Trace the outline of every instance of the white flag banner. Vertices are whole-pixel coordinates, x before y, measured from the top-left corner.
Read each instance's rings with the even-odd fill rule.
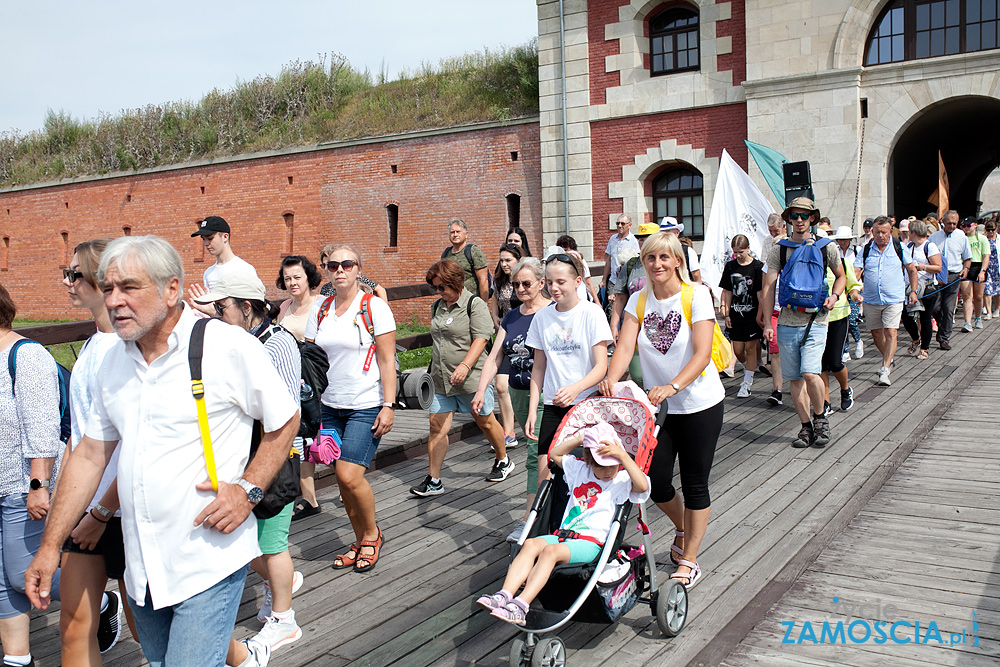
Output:
[[[747,235],[754,256],[766,263],[766,258],[760,256],[763,242],[768,238],[767,217],[774,212],[772,206],[747,174],[724,149],[721,159],[719,174],[716,183],[701,258],[701,276],[703,283],[709,286],[717,298],[722,294],[719,285],[725,264],[732,258],[731,240],[738,234]]]

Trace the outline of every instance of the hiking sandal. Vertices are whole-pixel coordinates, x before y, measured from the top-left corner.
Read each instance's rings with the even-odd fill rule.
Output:
[[[684,531],[675,529],[675,535],[674,542],[671,546],[670,551],[670,560],[676,565],[680,565],[679,558],[683,558],[683,548],[676,544],[677,539],[684,540]],[[676,555],[678,558],[675,558],[675,553]]]
[[[350,544],[347,554],[339,555],[335,557],[335,561],[331,568],[337,570],[346,569],[354,567],[360,553],[359,544]],[[355,555],[352,557],[348,554],[353,551]]]
[[[929,355],[929,351],[927,350],[922,349],[918,355],[916,357],[917,360],[924,360],[928,359]]]
[[[686,573],[675,572],[670,575],[669,579],[686,580],[681,582],[685,589],[691,589],[702,576],[702,572],[697,563],[680,558],[679,566],[683,566],[688,567],[690,571]]]
[[[369,555],[361,553],[359,548],[357,557],[354,564],[354,571],[362,573],[369,572],[375,568],[380,556],[380,550],[384,542],[384,537],[379,527],[377,540],[371,541],[367,541],[363,540],[358,543],[360,548],[367,547],[373,549],[373,554]]]
[[[916,353],[919,348],[920,342],[918,341],[912,341],[910,345],[908,346],[907,350],[907,354],[912,355]]]

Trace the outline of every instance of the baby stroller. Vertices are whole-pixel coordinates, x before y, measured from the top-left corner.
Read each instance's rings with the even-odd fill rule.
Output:
[[[526,616],[525,637],[514,638],[509,661],[510,667],[563,667],[566,663],[565,645],[559,637],[551,636],[539,639],[540,635],[558,630],[571,620],[595,623],[613,623],[640,602],[648,603],[661,632],[669,638],[678,635],[686,623],[688,602],[686,589],[678,580],[670,580],[659,589],[649,529],[646,524],[643,503],[638,506],[638,530],[641,535],[641,547],[631,546],[625,543],[625,530],[634,507],[627,501],[617,507],[607,540],[596,560],[586,564],[563,564],[556,566],[545,587],[533,602]],[[559,425],[552,443],[560,442],[601,419],[611,425],[642,471],[648,473],[657,434],[667,412],[665,404],[655,422],[648,404],[635,399],[617,396],[588,398],[573,407]],[[540,485],[525,527],[511,553],[512,560],[528,538],[551,533],[559,527],[568,499],[568,490],[560,468],[552,466],[553,476]]]

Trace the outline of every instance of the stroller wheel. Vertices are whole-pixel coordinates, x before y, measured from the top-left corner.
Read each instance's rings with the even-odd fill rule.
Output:
[[[509,660],[510,667],[526,667],[530,664],[530,660],[526,654],[526,643],[524,639],[520,637],[516,637],[512,643]]]
[[[545,638],[539,641],[535,647],[531,657],[531,663],[532,667],[565,667],[566,663],[566,652],[564,642],[559,638],[554,636]]]
[[[673,637],[679,634],[685,625],[688,611],[688,601],[687,592],[683,585],[677,580],[673,580],[660,588],[657,595],[656,614],[657,624],[662,634],[668,637]]]

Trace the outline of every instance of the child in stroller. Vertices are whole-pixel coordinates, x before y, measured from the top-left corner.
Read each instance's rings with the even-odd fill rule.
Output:
[[[598,556],[609,533],[616,506],[627,500],[638,504],[649,497],[649,479],[627,453],[614,429],[602,421],[551,447],[549,454],[552,463],[562,468],[572,495],[559,528],[553,535],[544,535],[526,540],[511,564],[501,590],[493,595],[484,595],[476,601],[491,611],[492,615],[519,626],[524,626],[530,603],[544,587],[556,565],[563,563],[589,563]],[[569,453],[581,444],[584,448],[582,460]],[[523,584],[525,588],[518,597],[514,595]]]

